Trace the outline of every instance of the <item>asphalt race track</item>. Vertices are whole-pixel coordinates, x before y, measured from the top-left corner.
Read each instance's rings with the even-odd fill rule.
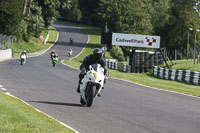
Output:
[[[82,49],[85,45],[88,39],[87,34],[80,29],[57,23],[54,25],[59,33],[59,37],[57,43],[47,52],[40,56],[29,58],[28,57],[26,65],[21,66],[19,60],[9,60],[0,62],[0,83],[6,88],[8,92],[53,117],[82,133],[200,133],[200,99],[198,98],[184,95],[150,88],[120,80],[109,78],[104,90],[102,90],[102,97],[96,99],[90,108],[81,106],[79,100],[80,99],[79,95],[76,91],[78,80],[78,70],[65,66],[59,62],[54,69],[51,64],[50,55],[51,50],[54,49],[58,53],[60,60],[65,59],[70,59],[67,55],[67,51],[72,48],[74,56],[81,52]],[[70,46],[69,40],[71,36],[75,42]]]

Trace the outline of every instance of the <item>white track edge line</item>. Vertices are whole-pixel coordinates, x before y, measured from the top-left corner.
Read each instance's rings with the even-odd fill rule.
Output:
[[[6,91],[6,88],[0,88],[4,91]]]
[[[187,94],[173,91],[163,89],[159,88],[156,88],[145,85],[141,84],[131,81],[123,79],[115,78],[116,77],[112,77],[110,78],[115,79],[128,82],[134,84],[138,85],[149,88],[155,90],[163,91],[177,94],[188,96],[196,98],[200,98],[200,97]]]
[[[54,119],[55,120],[62,125],[74,131],[76,132],[74,133],[81,133],[79,132],[73,128],[66,124],[51,116],[46,113],[45,113],[38,109],[29,104],[21,99],[13,95],[8,92],[4,93],[7,94],[7,95],[17,99],[29,106],[36,110],[36,111],[41,113],[49,117],[50,118]]]

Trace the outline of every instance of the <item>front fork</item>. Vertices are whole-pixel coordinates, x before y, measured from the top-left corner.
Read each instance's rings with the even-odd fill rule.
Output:
[[[85,92],[87,85],[92,85],[96,87],[95,92],[94,98],[96,98],[98,94],[99,94],[102,88],[102,86],[98,84],[99,85],[94,85],[93,83],[89,82],[85,82],[81,81],[80,86],[80,94],[82,98],[86,101]]]

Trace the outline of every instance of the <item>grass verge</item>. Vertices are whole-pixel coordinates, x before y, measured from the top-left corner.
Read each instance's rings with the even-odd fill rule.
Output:
[[[196,96],[200,96],[200,87],[195,85],[187,84],[182,82],[166,80],[165,79],[161,79],[154,77],[153,78],[152,72],[144,73],[127,73],[121,72],[114,70],[110,70],[110,77],[118,78],[131,81],[137,83],[152,87],[172,91],[183,93]],[[85,56],[86,56],[90,53],[92,53],[92,49],[95,47],[100,47],[100,39],[101,31],[99,28],[85,25],[76,24],[68,22],[60,21],[58,21],[69,25],[80,27],[81,29],[86,31],[89,35],[90,39],[84,51],[81,55],[76,58],[72,60],[64,60],[64,62],[63,63],[71,66],[76,68],[80,68],[79,67],[84,57]],[[197,70],[199,70],[200,67],[198,66],[188,66],[183,68],[187,69]],[[171,68],[176,69],[180,68],[184,65],[179,65],[179,61],[176,61],[176,65],[175,65]]]
[[[171,67],[170,69],[174,69],[187,70],[196,71],[200,72],[200,64],[197,64],[197,61],[196,64],[193,64],[193,58],[192,60],[190,59],[188,60],[180,60],[172,61],[172,63],[170,62],[168,62],[169,65],[173,65]],[[166,68],[166,66],[163,65],[161,66]],[[173,63],[174,65],[171,64]]]
[[[4,94],[0,93],[0,132],[3,133],[50,133],[71,133],[75,132],[71,130],[62,125],[56,120],[49,117],[37,111],[32,107],[27,105],[21,101],[17,99]]]
[[[15,42],[13,46],[12,45],[12,49],[14,50],[14,57],[17,58],[19,57],[21,52],[24,50],[28,51],[26,52],[28,53],[32,53],[40,51],[46,49],[50,47],[52,43],[54,43],[57,37],[57,33],[54,27],[50,26],[49,29],[49,34],[50,32],[49,38],[46,44],[44,46],[43,42],[41,42],[37,39],[39,38],[32,38],[31,37],[30,42],[26,42],[22,40],[18,41],[20,42]],[[47,36],[46,35],[43,31],[43,36]]]

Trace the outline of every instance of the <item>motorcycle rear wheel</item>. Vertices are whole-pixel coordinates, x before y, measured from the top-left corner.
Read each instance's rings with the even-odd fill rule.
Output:
[[[55,67],[55,63],[56,64],[53,60],[53,67]]]
[[[24,59],[21,59],[21,65],[23,65],[24,61]]]

